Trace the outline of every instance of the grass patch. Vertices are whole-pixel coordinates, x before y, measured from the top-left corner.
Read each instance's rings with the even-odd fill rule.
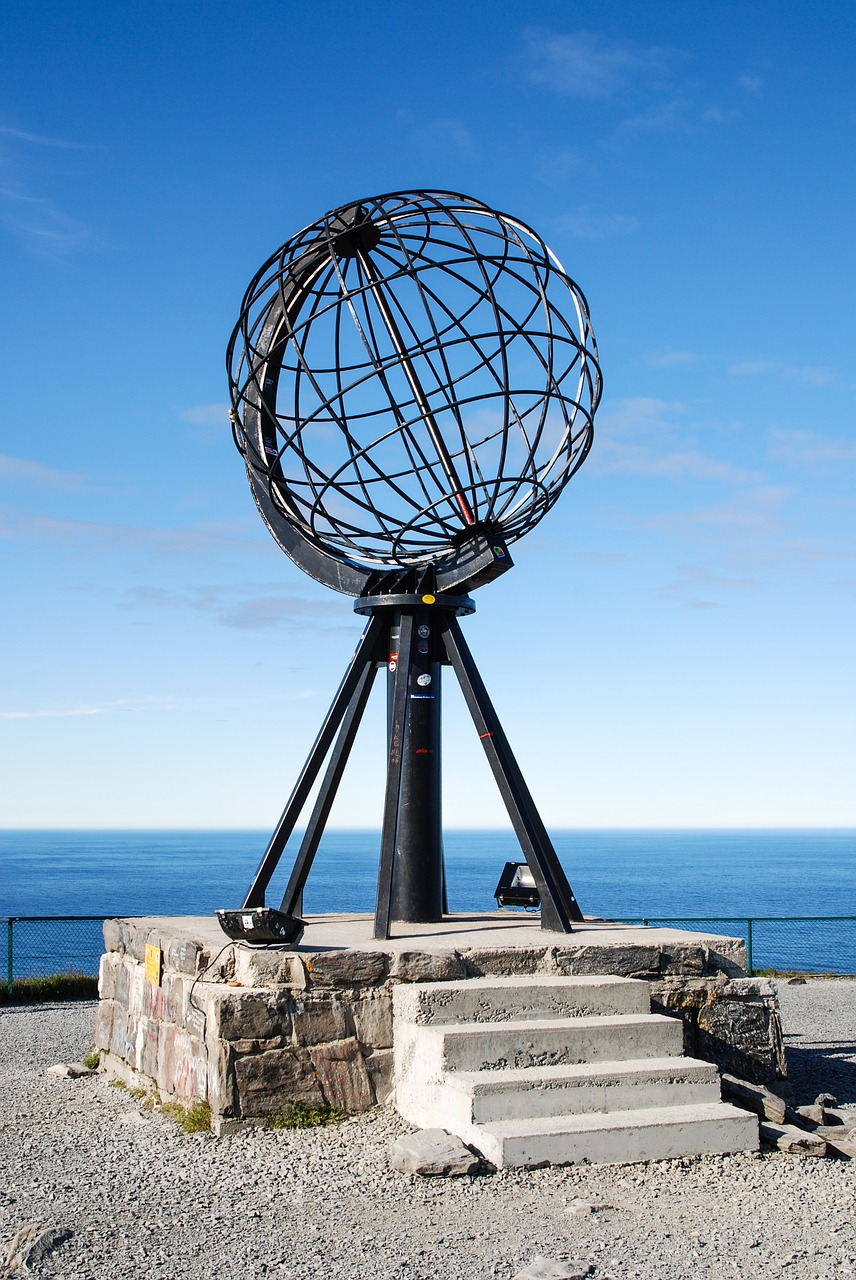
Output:
[[[326,1104],[311,1106],[297,1100],[291,1099],[280,1110],[266,1118],[265,1127],[272,1129],[302,1129],[319,1127],[333,1123],[340,1123],[346,1119],[345,1114],[339,1109]]]
[[[98,990],[98,978],[75,970],[59,974],[20,978],[13,981],[11,994],[6,984],[0,986],[0,1003],[7,1004],[42,1003],[60,1001],[87,1000],[97,998]]]
[[[185,1133],[209,1132],[211,1127],[211,1114],[210,1107],[207,1101],[198,1101],[186,1106],[174,1102],[164,1103],[161,1108],[163,1114],[174,1120]]]
[[[82,1059],[83,1065],[91,1070],[96,1070],[100,1065],[100,1053],[98,1049],[93,1046]]]

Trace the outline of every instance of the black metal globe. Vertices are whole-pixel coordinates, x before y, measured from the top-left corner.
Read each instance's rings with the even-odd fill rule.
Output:
[[[516,542],[540,521],[588,454],[602,383],[585,296],[537,234],[523,223],[461,194],[404,191],[336,208],[289,240],[261,268],[247,290],[227,354],[234,431],[258,505],[274,537],[305,571],[346,594],[361,595],[379,572],[433,565],[442,589],[480,585],[474,566],[486,541]]]

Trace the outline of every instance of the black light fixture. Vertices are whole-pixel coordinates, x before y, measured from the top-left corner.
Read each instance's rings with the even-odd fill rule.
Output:
[[[509,906],[522,907],[528,909],[536,909],[540,907],[540,898],[532,872],[526,863],[507,862],[504,866],[500,879],[494,892],[494,896],[499,907]]]
[[[222,929],[231,938],[257,944],[269,944],[273,943],[294,945],[301,939],[306,923],[297,917],[288,915],[271,907],[257,907],[232,910],[220,909],[215,911]]]

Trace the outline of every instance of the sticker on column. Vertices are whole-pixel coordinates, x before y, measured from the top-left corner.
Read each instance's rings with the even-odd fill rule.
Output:
[[[430,628],[427,624],[423,624],[418,627],[417,633],[419,637],[423,639],[427,639],[430,635]]]
[[[417,644],[417,648],[419,653],[424,654],[428,653],[429,649],[429,645],[427,640],[419,640]]]
[[[424,687],[430,685],[432,679],[431,675],[427,673],[422,673],[417,678],[417,685]]]
[[[397,665],[396,661],[390,661],[388,665],[388,669],[390,673],[394,673],[397,669]]]

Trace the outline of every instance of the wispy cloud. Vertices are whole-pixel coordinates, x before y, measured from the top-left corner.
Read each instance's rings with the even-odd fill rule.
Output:
[[[341,606],[338,600],[315,600],[284,591],[279,587],[267,588],[229,584],[214,584],[182,590],[169,590],[153,586],[139,586],[126,592],[122,601],[123,607],[137,611],[149,612],[154,609],[173,609],[190,610],[210,618],[221,625],[241,630],[264,630],[305,626],[307,619],[316,623],[328,619],[336,625],[344,625]]]
[[[723,596],[744,595],[758,589],[759,583],[754,579],[730,576],[714,572],[703,566],[683,564],[677,567],[675,579],[657,589],[658,593],[664,597],[673,599],[685,608],[694,609],[724,608]]]
[[[634,215],[601,212],[588,207],[583,207],[574,212],[561,215],[553,219],[553,225],[559,230],[578,239],[596,241],[633,233],[639,229],[639,221]]]
[[[684,417],[687,411],[685,405],[676,401],[666,401],[658,397],[625,397],[605,403],[601,408],[598,419],[599,437],[606,430],[613,434],[636,434],[641,431],[658,433],[673,432],[679,429],[674,419]]]
[[[735,376],[771,376],[785,381],[798,382],[818,387],[829,387],[841,385],[841,378],[834,369],[824,366],[796,365],[777,359],[759,359],[732,363],[728,367],[728,372]]]
[[[680,480],[689,478],[719,481],[734,484],[744,484],[758,481],[762,478],[759,473],[739,467],[728,461],[711,457],[698,450],[688,450],[663,453],[658,455],[643,445],[635,445],[606,441],[601,443],[601,455],[599,459],[599,469],[603,471]]]
[[[856,439],[837,437],[813,431],[774,429],[770,434],[770,452],[776,458],[802,466],[808,466],[829,463],[856,462]]]
[[[88,238],[89,230],[84,224],[62,212],[50,199],[34,196],[14,186],[7,185],[0,187],[0,221],[11,231],[35,247],[61,249],[75,247]]]
[[[174,558],[178,556],[201,557],[221,556],[228,550],[245,548],[248,543],[259,544],[257,522],[248,519],[242,522],[202,522],[182,528],[116,524],[56,517],[24,514],[8,508],[3,513],[4,522],[0,533],[9,538],[35,539],[60,544],[65,551],[73,552],[102,553],[128,549]],[[268,546],[267,540],[261,539],[262,545]]]
[[[530,81],[567,96],[590,100],[607,100],[623,93],[637,82],[660,82],[666,77],[678,53],[674,50],[657,46],[644,47],[625,40],[611,40],[600,34],[587,31],[563,33],[535,27],[524,30],[524,64]]]
[[[598,420],[597,445],[589,465],[596,471],[656,477],[675,480],[688,479],[709,480],[738,485],[757,483],[763,478],[759,473],[737,466],[729,460],[717,458],[696,447],[686,426],[687,409],[683,404],[650,397],[631,397],[609,404],[602,409]]]
[[[229,425],[229,414],[230,406],[226,403],[204,403],[188,407],[180,413],[181,419],[195,425],[221,427]]]
[[[705,357],[695,352],[683,349],[677,349],[666,347],[659,351],[650,353],[642,357],[642,363],[652,368],[665,369],[696,365],[702,362]]]
[[[626,118],[622,123],[621,128],[626,131],[680,133],[689,131],[694,125],[691,103],[685,97],[676,97],[664,102],[654,104],[645,110]]]
[[[89,482],[85,476],[50,467],[37,461],[0,454],[0,482],[5,481],[43,487],[77,490],[88,487]]]
[[[45,135],[6,124],[0,126],[0,158],[4,172],[0,188],[0,224],[28,249],[41,253],[56,253],[77,247],[89,238],[90,230],[84,223],[63,211],[52,197],[32,191],[30,183],[22,177],[27,167],[26,156],[33,148],[79,152],[93,150],[90,145]]]
[[[764,83],[761,77],[757,76],[743,74],[738,79],[738,86],[748,95],[757,97],[762,94]]]
[[[34,145],[67,150],[84,151],[96,149],[93,144],[83,143],[43,135],[19,129],[6,125],[0,125],[0,135],[21,142]]]
[[[0,710],[0,721],[59,719],[104,716],[115,714],[177,712],[215,707],[219,709],[229,705],[232,700],[224,700],[220,695],[205,697],[187,697],[164,695],[152,695],[133,699],[118,699],[105,701],[101,703],[14,710]],[[303,689],[292,693],[265,691],[263,695],[241,695],[239,705],[244,706],[249,702],[258,702],[269,706],[272,701],[283,702],[305,701],[315,697],[316,693],[311,689]]]
[[[414,131],[411,136],[412,141],[421,147],[465,160],[475,159],[478,153],[478,147],[473,133],[460,119],[451,117],[441,117],[428,122]]]
[[[641,519],[640,523],[645,527],[675,532],[706,531],[729,532],[742,535],[768,533],[781,529],[783,525],[781,510],[794,491],[788,486],[757,486],[743,491],[728,501],[683,511],[660,514]]]

